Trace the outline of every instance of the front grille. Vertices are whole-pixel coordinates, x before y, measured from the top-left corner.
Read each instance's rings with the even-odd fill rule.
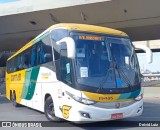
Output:
[[[98,102],[95,104],[93,106],[101,108],[112,109],[116,109],[126,107],[135,103],[137,101],[133,100],[128,100],[130,101],[118,102]],[[119,104],[119,107],[117,107],[117,104]]]

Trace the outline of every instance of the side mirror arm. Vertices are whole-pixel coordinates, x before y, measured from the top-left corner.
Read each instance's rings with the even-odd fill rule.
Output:
[[[146,55],[148,64],[151,63],[152,63],[153,59],[153,55],[151,49],[145,46],[141,45],[135,45],[133,46],[137,49],[140,49],[146,52]]]
[[[66,43],[67,47],[67,54],[68,58],[74,58],[75,56],[75,44],[74,40],[70,37],[66,37],[62,39],[61,40],[56,42],[57,45],[61,45],[62,43]]]

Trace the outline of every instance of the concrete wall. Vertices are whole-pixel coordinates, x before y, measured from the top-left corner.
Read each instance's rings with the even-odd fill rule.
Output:
[[[159,49],[160,47],[160,40],[151,40],[147,41],[137,41],[132,43],[135,45],[139,44],[149,47],[151,49]]]
[[[78,5],[93,3],[100,2],[109,1],[111,0],[11,0],[11,2],[5,2],[5,1],[1,3],[0,4],[0,16],[15,14],[29,12],[43,10],[45,10],[57,8],[73,6]]]
[[[149,97],[160,98],[160,87],[145,87],[143,88],[144,92],[144,97]]]

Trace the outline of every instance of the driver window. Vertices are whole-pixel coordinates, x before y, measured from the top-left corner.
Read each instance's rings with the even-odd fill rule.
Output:
[[[70,60],[71,59],[67,58],[67,50],[61,50],[60,54],[61,53],[60,63],[61,73],[61,78],[64,83],[71,85],[72,84],[71,81],[72,83],[71,78],[71,65]]]

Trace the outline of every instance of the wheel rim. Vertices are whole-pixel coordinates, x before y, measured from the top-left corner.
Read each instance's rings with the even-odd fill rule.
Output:
[[[54,107],[53,103],[50,103],[47,108],[47,114],[50,119],[53,119],[55,115],[54,108]]]

